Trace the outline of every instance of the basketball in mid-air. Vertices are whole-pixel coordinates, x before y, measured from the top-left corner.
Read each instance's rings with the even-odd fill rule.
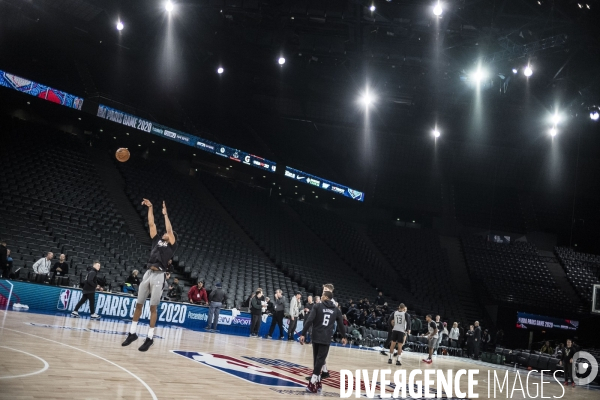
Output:
[[[120,148],[116,151],[115,155],[118,161],[123,162],[124,162],[128,161],[130,157],[130,153],[128,149],[126,148]]]

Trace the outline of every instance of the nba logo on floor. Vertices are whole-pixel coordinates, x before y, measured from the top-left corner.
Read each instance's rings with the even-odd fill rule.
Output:
[[[67,310],[71,294],[71,290],[69,289],[62,289],[58,300],[57,309],[60,310]]]

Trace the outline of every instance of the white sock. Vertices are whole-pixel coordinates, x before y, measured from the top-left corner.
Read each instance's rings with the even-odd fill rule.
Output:
[[[313,374],[311,378],[311,383],[315,383],[318,382],[319,378],[319,377],[320,376],[316,375]]]
[[[392,355],[390,352],[389,359],[391,360],[392,359]]]
[[[149,328],[147,335],[147,336],[149,339],[153,339],[154,329],[156,328]]]
[[[138,322],[137,321],[133,321],[130,328],[130,333],[132,334],[136,334]]]

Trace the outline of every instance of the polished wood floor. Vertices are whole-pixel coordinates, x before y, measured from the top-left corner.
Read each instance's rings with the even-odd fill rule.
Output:
[[[157,327],[155,345],[145,354],[137,350],[143,338],[128,347],[120,346],[129,324],[113,320],[91,321],[85,318],[76,319],[66,316],[38,314],[30,312],[0,311],[0,399],[222,399],[238,398],[247,399],[284,399],[302,396],[339,397],[339,380],[329,379],[324,382],[324,395],[306,394],[300,384],[306,384],[304,378],[312,363],[312,346],[269,340],[207,333],[175,328]],[[332,347],[328,359],[328,365],[333,374],[341,369],[388,369],[387,358],[377,352],[345,347]],[[477,389],[480,398],[487,398],[487,372],[492,365],[477,365],[461,359],[438,357],[431,366],[421,362],[422,355],[405,353],[402,366],[408,373],[413,369],[461,369],[478,368],[483,379]],[[276,375],[294,387],[276,387],[254,383],[220,370],[224,364],[237,371],[257,373],[271,379],[277,379]],[[565,388],[564,399],[600,399],[600,392],[583,387]],[[550,383],[545,386],[544,396],[561,396],[564,392],[558,384]],[[530,382],[531,396],[535,394],[534,382]],[[522,392],[516,392],[513,398],[523,398]],[[139,331],[144,334],[147,328],[143,325]],[[197,354],[195,360],[184,356]]]

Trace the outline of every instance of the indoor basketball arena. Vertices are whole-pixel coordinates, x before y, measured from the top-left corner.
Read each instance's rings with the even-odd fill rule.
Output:
[[[0,399],[286,399],[314,397],[396,399],[600,399],[600,49],[600,0],[130,0],[0,0]]]

